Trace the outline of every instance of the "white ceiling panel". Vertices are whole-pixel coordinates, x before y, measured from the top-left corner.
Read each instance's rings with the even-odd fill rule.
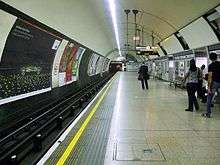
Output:
[[[218,42],[218,39],[212,29],[208,24],[205,19],[201,18],[199,18],[199,19],[179,31],[188,44],[190,48],[196,48],[209,45],[214,44]]]
[[[167,39],[162,42],[161,43],[161,44],[165,50],[166,50],[167,54],[171,54],[183,51],[184,50],[181,45],[179,41],[178,40],[175,35],[173,35],[167,38]]]

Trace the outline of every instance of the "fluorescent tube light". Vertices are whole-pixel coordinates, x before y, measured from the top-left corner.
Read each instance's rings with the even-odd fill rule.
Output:
[[[122,56],[120,46],[120,44],[118,30],[117,22],[116,13],[116,9],[115,0],[108,0],[110,11],[113,25],[114,29],[115,35],[116,40],[119,53],[120,56]]]

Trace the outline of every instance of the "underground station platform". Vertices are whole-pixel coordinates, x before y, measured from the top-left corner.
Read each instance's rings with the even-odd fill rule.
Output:
[[[125,165],[129,164],[133,165],[158,164],[216,164],[220,163],[220,110],[218,105],[215,106],[214,113],[212,118],[202,118],[201,114],[205,109],[205,104],[200,102],[200,110],[195,112],[185,112],[184,110],[187,104],[187,95],[185,90],[179,89],[175,89],[166,82],[158,80],[149,80],[149,90],[142,90],[140,82],[137,79],[137,73],[133,72],[118,72],[102,89],[78,117],[67,129],[47,152],[38,162],[37,165],[46,164],[55,164],[59,165],[63,164],[90,165]]]

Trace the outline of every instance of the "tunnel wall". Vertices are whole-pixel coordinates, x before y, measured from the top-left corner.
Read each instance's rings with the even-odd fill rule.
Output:
[[[181,45],[175,35],[173,35],[171,36],[165,40],[166,41],[161,42],[161,44],[167,52],[169,54],[175,53],[178,52],[183,51],[183,49]]]
[[[180,32],[185,39],[187,43],[188,43],[190,48],[196,48],[208,45],[214,44],[218,42],[218,38],[217,37],[211,28],[208,24],[205,19],[201,18],[199,18],[199,19],[189,25],[181,30],[180,31]]]
[[[164,56],[164,54],[160,47],[158,46],[160,45],[157,45],[157,49],[156,50],[160,56]]]
[[[206,18],[216,12],[219,12],[215,14],[220,16],[220,6],[217,7],[213,9],[212,9],[203,15],[196,19],[192,21],[192,22],[178,30],[176,33],[179,33],[188,45],[190,50],[191,49],[195,49],[197,48],[215,44],[219,42],[220,40],[220,32],[215,32],[220,30],[219,20],[220,18],[216,19],[217,20],[216,24],[218,24],[218,28],[217,26],[215,30],[211,25],[211,22]],[[184,49],[184,48],[179,41],[176,36],[176,35],[173,34],[168,37],[159,43],[164,48],[167,53],[168,54],[172,54],[180,52],[184,50]],[[160,56],[164,56],[164,52],[159,49],[161,51],[158,51],[158,52]],[[185,49],[186,50],[188,50],[189,49]]]
[[[112,49],[110,42],[110,40],[114,41],[114,37],[111,37],[113,33],[109,33],[108,29],[105,28],[106,26],[105,22],[100,22],[100,19],[102,19],[101,15],[94,11],[98,9],[97,7],[105,2],[103,0],[99,5],[93,1],[83,0],[70,0],[66,1],[58,0],[21,0],[23,1],[15,0],[1,0],[4,2],[25,13],[30,16],[60,32],[82,44],[94,50],[100,54],[105,55],[108,51]]]
[[[3,34],[0,40],[0,98],[0,125],[5,124],[8,120],[13,121],[34,112],[41,107],[64,98],[70,95],[92,83],[99,81],[108,75],[108,69],[109,59],[106,58],[85,46],[79,43],[59,32],[49,27],[8,5],[4,3],[0,2],[0,17],[2,28],[0,27],[1,34]]]

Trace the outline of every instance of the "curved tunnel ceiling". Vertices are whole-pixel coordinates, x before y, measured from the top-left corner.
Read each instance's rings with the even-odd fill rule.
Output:
[[[82,44],[101,54],[101,55],[105,55],[108,51],[112,49],[112,44],[115,40],[111,40],[111,35],[108,31],[108,27],[98,13],[97,13],[93,3],[93,1],[83,0],[21,0],[23,1],[15,0],[2,0],[6,3],[12,6],[28,15],[49,26]],[[104,13],[101,14],[104,15]]]
[[[138,0],[132,1],[134,0],[119,0],[118,3],[118,10],[119,20],[122,22],[126,22],[126,14],[124,13],[124,9],[131,9],[129,10],[136,9],[140,11],[137,15],[137,23],[143,26],[147,26],[150,29],[154,29],[154,32],[159,33],[162,40],[166,38],[183,27],[197,18],[201,16],[211,9],[217,6],[220,2],[219,0],[181,0]],[[134,14],[130,11],[129,18],[129,22],[134,22]],[[146,43],[151,43],[152,38],[146,38]],[[121,26],[120,29],[122,31],[126,31],[126,28]],[[124,38],[121,38],[121,44],[125,43]],[[134,36],[134,31],[133,34]]]
[[[2,0],[6,3],[12,6],[34,18],[66,35],[71,38],[103,55],[106,55],[117,47],[108,5],[108,0],[67,0],[63,1],[59,0],[22,0],[22,2],[17,0]],[[217,6],[220,2],[219,0],[145,0],[115,0],[119,31],[120,43],[122,48],[126,42],[126,15],[124,12],[125,9],[136,9],[140,11],[137,16],[137,23],[145,28],[145,37],[144,39],[145,43],[151,43],[152,39],[150,34],[152,28],[155,34],[155,42],[159,42],[183,27],[197,18],[201,16],[211,9]],[[134,17],[133,13],[129,13],[129,22],[131,22],[129,26],[129,42],[132,43],[132,37],[134,34],[134,25],[131,24],[134,23]],[[113,50],[113,55],[107,57],[114,57],[118,55]]]

